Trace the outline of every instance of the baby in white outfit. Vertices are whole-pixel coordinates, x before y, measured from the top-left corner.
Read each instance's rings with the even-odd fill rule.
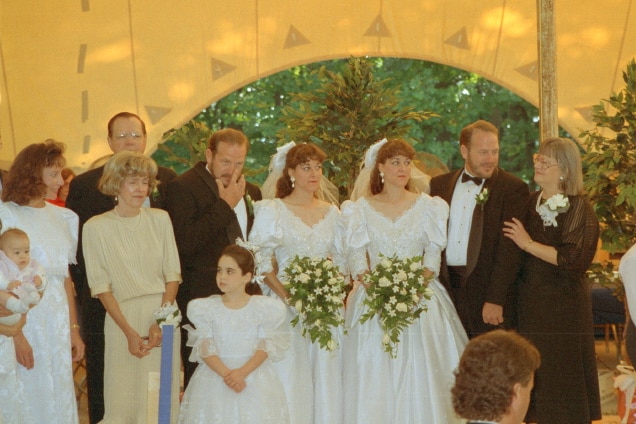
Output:
[[[26,314],[30,308],[38,303],[46,285],[42,273],[42,269],[35,259],[30,258],[30,242],[27,234],[22,230],[15,228],[10,228],[0,236],[0,305],[15,313],[9,316],[0,318],[0,323],[7,325],[12,325],[20,319],[20,314]]]

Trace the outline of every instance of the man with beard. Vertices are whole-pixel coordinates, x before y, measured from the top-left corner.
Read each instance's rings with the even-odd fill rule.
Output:
[[[479,120],[465,127],[460,133],[460,150],[465,162],[464,168],[431,179],[431,196],[440,196],[450,204],[447,247],[443,255],[440,279],[449,291],[463,325],[470,338],[498,327],[510,328],[514,327],[514,284],[521,257],[521,250],[503,234],[504,221],[511,221],[513,217],[525,222],[529,192],[527,184],[518,178],[498,167],[499,151],[498,129],[489,122]]]
[[[253,221],[253,202],[261,199],[260,188],[245,181],[242,171],[249,146],[248,138],[241,132],[233,129],[224,129],[216,132],[211,136],[205,153],[207,161],[197,163],[194,167],[176,178],[168,185],[167,202],[167,209],[171,217],[180,258],[183,281],[177,295],[177,302],[184,316],[184,324],[189,323],[186,317],[187,305],[190,300],[221,293],[216,283],[217,262],[224,247],[235,242],[238,236],[246,240]],[[189,361],[191,348],[186,345],[188,338],[187,331],[182,330],[181,349],[186,387],[198,364]]]

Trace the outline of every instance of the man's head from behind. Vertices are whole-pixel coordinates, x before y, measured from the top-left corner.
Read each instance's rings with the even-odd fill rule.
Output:
[[[472,339],[463,352],[458,368],[455,372],[455,384],[451,391],[453,405],[456,413],[463,418],[471,420],[484,420],[520,424],[525,417],[534,383],[534,373],[540,364],[540,356],[538,350],[527,340],[515,333],[502,330],[495,330]]]
[[[145,124],[138,115],[130,112],[120,112],[112,117],[108,123],[108,142],[111,149],[114,153],[121,151],[132,151],[144,154],[147,139]]]

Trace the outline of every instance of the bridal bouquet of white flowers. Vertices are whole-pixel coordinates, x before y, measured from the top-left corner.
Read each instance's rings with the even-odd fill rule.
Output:
[[[421,302],[421,298],[430,299],[433,293],[427,286],[428,279],[423,275],[422,256],[418,256],[400,260],[396,256],[388,257],[381,255],[381,260],[371,272],[365,275],[363,281],[367,288],[367,297],[363,303],[369,308],[361,318],[361,324],[377,314],[384,332],[383,342],[384,348],[391,356],[395,357],[401,333],[406,328],[428,308]]]
[[[284,270],[285,278],[283,283],[290,295],[288,302],[296,309],[298,314],[290,323],[295,326],[301,325],[303,336],[309,335],[312,342],[318,342],[321,348],[332,351],[339,347],[334,334],[335,329],[344,324],[343,305],[346,294],[345,289],[346,285],[338,267],[334,265],[331,259],[325,258],[313,258],[296,256]]]

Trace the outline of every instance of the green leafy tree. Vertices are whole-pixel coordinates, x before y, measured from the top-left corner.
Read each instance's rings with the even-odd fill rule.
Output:
[[[192,120],[179,128],[170,130],[163,135],[163,143],[159,145],[158,150],[154,153],[153,157],[158,163],[167,164],[179,174],[185,171],[204,158],[204,152],[207,147],[207,143],[212,132],[205,123],[196,120]]]
[[[374,83],[383,82],[387,89],[396,90],[397,107],[413,110],[427,110],[435,112],[440,117],[420,121],[412,120],[404,137],[411,140],[416,150],[436,155],[450,170],[464,165],[459,153],[458,136],[462,127],[478,119],[487,119],[500,128],[500,165],[527,181],[531,181],[533,174],[531,155],[538,148],[538,109],[505,88],[475,74],[440,64],[408,59],[375,57],[365,59],[371,68]],[[275,153],[280,131],[287,127],[281,118],[283,109],[298,109],[300,104],[294,93],[308,93],[319,89],[327,72],[340,73],[348,61],[343,59],[297,66],[258,80],[232,93],[207,107],[193,119],[211,130],[230,127],[243,131],[252,142],[245,169],[249,172],[248,179],[261,184],[266,176],[270,156]],[[172,138],[172,132],[167,132],[165,140],[153,157],[166,166],[173,167],[179,174],[184,168],[183,161],[177,159],[189,157],[180,145],[190,142],[185,138]],[[195,162],[204,158],[202,149]],[[196,142],[198,135],[192,134],[192,142]]]
[[[636,242],[636,234],[634,220],[636,209],[636,135],[636,62],[632,59],[623,73],[624,89],[618,93],[613,93],[608,99],[593,107],[593,119],[596,127],[581,133],[588,151],[583,160],[586,175],[585,187],[591,200],[602,227],[601,238],[604,249],[611,253],[624,252]]]
[[[324,65],[335,69],[340,62],[330,61],[294,67],[258,80],[235,91],[204,109],[187,124],[189,137],[182,137],[173,130],[166,132],[161,143],[153,156],[160,164],[173,168],[178,174],[184,171],[182,158],[189,158],[190,166],[200,160],[204,160],[205,143],[201,141],[209,132],[225,128],[233,128],[242,131],[250,141],[250,147],[244,168],[249,180],[259,184],[263,182],[267,175],[267,168],[270,156],[276,151],[277,132],[284,126],[280,119],[282,107],[290,104],[291,98],[290,93],[312,90],[318,86],[318,80],[311,75],[313,71]],[[191,158],[183,152],[193,150],[186,145],[191,143],[199,143],[201,148],[196,149],[199,153],[198,158]],[[194,125],[195,121],[201,125]]]
[[[399,90],[394,86],[389,85],[387,80],[378,80],[374,78],[372,62],[364,58],[350,58],[340,72],[334,72],[322,67],[316,71],[321,84],[317,90],[294,93],[292,97],[292,105],[283,108],[282,122],[286,125],[277,133],[282,142],[294,141],[298,142],[309,141],[318,145],[324,150],[332,165],[327,168],[327,176],[339,189],[342,197],[347,198],[359,171],[359,164],[368,146],[383,138],[406,137],[413,122],[420,122],[434,115],[430,112],[415,111],[413,107],[400,105]]]

